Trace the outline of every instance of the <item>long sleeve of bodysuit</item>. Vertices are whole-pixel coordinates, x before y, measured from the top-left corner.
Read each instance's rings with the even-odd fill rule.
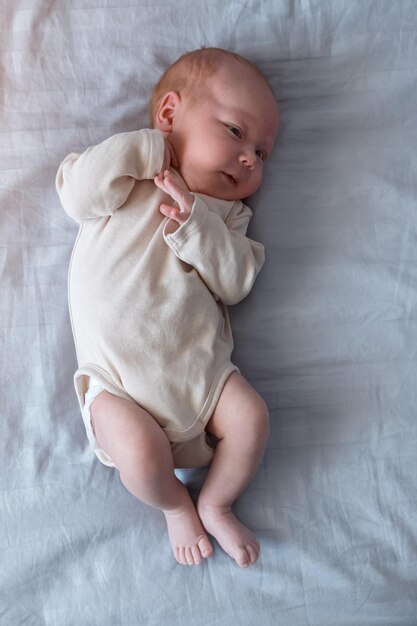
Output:
[[[173,233],[164,233],[165,241],[179,258],[195,268],[208,288],[225,304],[235,304],[248,295],[263,264],[265,258],[263,245],[246,237],[246,232],[252,213],[248,207],[238,200],[233,206],[225,221],[208,207],[200,197],[196,196],[189,219]]]
[[[56,187],[63,207],[70,217],[79,222],[92,218],[97,218],[112,214],[125,203],[137,180],[153,179],[162,167],[164,155],[164,138],[159,130],[143,129],[138,131],[117,134],[97,145],[91,147],[81,154],[73,153],[69,154],[60,165],[56,178]]]

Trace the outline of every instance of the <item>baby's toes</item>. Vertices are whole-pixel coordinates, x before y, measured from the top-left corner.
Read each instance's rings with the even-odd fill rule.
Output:
[[[206,558],[210,557],[213,553],[213,549],[209,540],[207,536],[203,536],[198,542],[198,547],[202,556]]]
[[[189,565],[194,565],[194,559],[192,551],[192,548],[187,546],[185,549],[185,555],[186,563]]]
[[[234,553],[233,557],[236,562],[240,567],[244,568],[248,567],[248,566],[250,562],[250,558],[248,553],[246,549],[246,547],[240,546],[236,549],[235,555]]]
[[[185,554],[185,550],[184,546],[179,546],[176,550],[175,554],[177,562],[182,565],[186,565],[188,563],[187,562]]]
[[[259,557],[260,549],[258,544],[254,542],[255,543],[248,544],[246,547],[247,552],[251,563],[255,563]]]
[[[200,550],[198,546],[194,546],[191,548],[194,564],[200,564],[202,560],[201,554]]]

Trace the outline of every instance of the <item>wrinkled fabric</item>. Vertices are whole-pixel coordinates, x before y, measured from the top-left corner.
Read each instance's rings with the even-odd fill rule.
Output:
[[[21,0],[1,3],[0,56],[0,331],[1,384],[0,452],[2,464],[0,498],[0,623],[57,626],[89,625],[252,626],[414,626],[417,621],[417,535],[416,514],[417,468],[416,380],[417,190],[417,9],[414,1],[257,0],[178,2]],[[214,557],[195,568],[180,567],[172,555],[162,514],[136,501],[121,485],[116,470],[102,466],[89,451],[72,382],[76,362],[67,307],[67,267],[78,226],[61,210],[53,182],[58,165],[71,150],[79,152],[113,134],[149,126],[148,99],[152,85],[172,61],[187,50],[209,45],[229,48],[256,62],[269,78],[281,108],[281,130],[273,155],[268,159],[263,186],[248,203],[253,212],[247,235],[266,246],[266,262],[248,298],[229,308],[235,340],[233,361],[268,403],[271,419],[271,438],[260,471],[236,504],[237,515],[258,535],[262,554],[257,565],[241,571],[214,542]],[[202,472],[183,472],[180,477],[193,487],[201,484]]]

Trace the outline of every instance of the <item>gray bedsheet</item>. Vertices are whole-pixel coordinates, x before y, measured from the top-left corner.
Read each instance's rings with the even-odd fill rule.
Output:
[[[416,423],[417,279],[417,4],[411,0],[215,0],[150,2],[143,0],[1,0],[0,5],[0,354],[1,358],[0,415],[1,484],[0,497],[0,626],[146,625],[175,626],[417,626],[417,427]],[[249,298],[230,310],[236,338],[235,363],[269,403],[272,427],[270,444],[258,474],[236,506],[237,513],[259,536],[262,552],[258,565],[242,571],[215,545],[215,556],[198,568],[181,567],[173,561],[162,514],[137,502],[121,485],[116,472],[99,464],[89,451],[72,383],[76,363],[66,302],[67,267],[78,227],[62,211],[54,187],[55,172],[63,156],[119,132],[147,125],[147,100],[152,84],[169,63],[186,50],[209,45],[231,48],[256,62],[271,81],[282,111],[282,127],[277,147],[267,167],[264,186],[251,201],[254,212],[249,234],[266,245],[267,261]],[[181,477],[193,487],[201,482],[201,472],[184,472]]]

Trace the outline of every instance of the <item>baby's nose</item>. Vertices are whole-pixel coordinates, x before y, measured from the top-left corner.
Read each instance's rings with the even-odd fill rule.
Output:
[[[255,166],[256,160],[256,154],[252,151],[248,149],[241,153],[240,158],[240,162],[247,167],[252,168]]]

